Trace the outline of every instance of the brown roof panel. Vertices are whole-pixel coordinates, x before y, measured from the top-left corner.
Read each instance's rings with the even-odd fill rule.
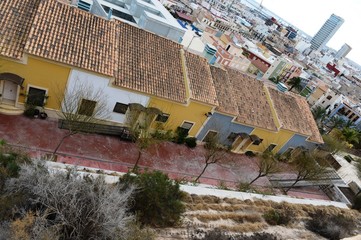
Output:
[[[234,102],[233,91],[233,87],[229,79],[228,72],[220,68],[215,67],[211,65],[211,70],[213,81],[215,88],[219,105],[216,109],[216,110],[224,113],[233,115],[237,116],[238,114],[238,107],[235,101]]]
[[[272,88],[268,88],[274,107],[277,113],[278,119],[280,120],[281,128],[308,136],[315,136],[310,138],[310,140],[318,142],[322,142],[322,138],[319,132],[316,124],[313,117],[306,100],[304,98],[290,94],[283,93],[277,90]]]
[[[229,77],[233,85],[234,99],[238,106],[238,110],[239,114],[236,119],[238,122],[253,126],[258,126],[258,127],[270,130],[278,130],[274,122],[270,106],[267,100],[266,95],[264,89],[264,84],[260,81],[247,75],[232,69],[228,69]]]
[[[38,7],[41,0],[1,0],[0,5],[0,55],[12,58],[19,59],[23,56],[24,51],[24,47],[34,18]]]
[[[172,41],[138,28],[122,22],[116,21],[119,34],[118,61],[118,67],[115,73],[115,85],[154,95],[171,100],[183,103],[186,101],[186,92],[180,51],[182,46]]]
[[[31,29],[25,49],[28,53],[49,59],[55,61],[107,75],[112,76],[117,63],[116,50],[117,43],[116,32],[116,24],[83,11],[65,4],[52,0],[43,0],[40,4]]]
[[[307,126],[311,132],[312,135],[309,138],[311,141],[319,143],[324,143],[323,139],[318,129],[318,128],[306,99],[300,96],[297,96],[296,98],[299,106],[301,110],[303,118],[306,120],[304,120],[307,124]]]
[[[282,128],[288,130],[306,135],[311,135],[311,131],[309,129],[307,125],[308,123],[304,121],[303,114],[302,110],[298,104],[297,99],[293,95],[280,92],[280,91],[272,88],[268,88],[272,101]]]
[[[206,59],[194,54],[185,51],[185,59],[187,74],[190,84],[191,95],[190,98],[199,101],[212,105],[218,105],[215,87],[214,87],[213,83],[212,78],[210,67]]]

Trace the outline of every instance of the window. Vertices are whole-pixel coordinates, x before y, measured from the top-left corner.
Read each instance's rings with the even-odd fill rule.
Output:
[[[204,137],[203,142],[209,142],[215,139],[218,134],[218,132],[210,130],[211,131],[208,131],[207,135]]]
[[[89,116],[92,116],[94,112],[96,105],[96,101],[89,100],[85,99],[83,99],[82,98],[81,103],[78,109],[78,114]]]
[[[328,98],[326,99],[331,100],[332,98],[332,96],[330,95],[326,97]]]
[[[158,115],[157,116],[157,117],[155,121],[161,122],[164,123],[167,121],[170,115],[165,113],[163,113]]]
[[[183,122],[183,125],[182,123],[181,128],[189,130],[193,127],[194,124],[190,122],[185,122],[187,121]]]
[[[272,144],[271,144],[267,147],[266,151],[270,152],[278,145]]]
[[[291,147],[287,149],[282,155],[286,157],[290,157],[292,152],[294,149],[295,148],[291,148]]]
[[[121,103],[117,102],[114,107],[113,112],[124,114],[125,114],[128,108],[128,105],[126,104]]]
[[[33,105],[36,106],[44,106],[45,100],[46,90],[36,88],[32,87],[29,87],[27,98],[27,104]]]

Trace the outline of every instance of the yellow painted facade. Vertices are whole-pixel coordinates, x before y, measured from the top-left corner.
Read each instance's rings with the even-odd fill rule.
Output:
[[[195,136],[204,124],[207,119],[206,113],[210,112],[212,111],[212,107],[194,101],[190,101],[189,105],[185,105],[153,97],[152,96],[149,102],[149,107],[154,107],[160,109],[164,113],[169,114],[168,120],[164,123],[160,123],[156,121],[154,122],[152,127],[154,127],[157,123],[164,127],[165,130],[171,130],[175,131],[178,127],[182,125],[184,121],[190,122],[194,124],[190,130],[189,133],[190,136]]]
[[[0,65],[1,67],[0,72],[7,72],[12,73],[24,78],[23,89],[20,90],[18,102],[23,104],[25,101],[25,96],[29,86],[35,87],[46,90],[48,98],[46,102],[45,108],[55,109],[59,109],[59,101],[57,96],[61,96],[63,94],[70,72],[70,67],[66,67],[59,65],[35,58],[29,56],[26,64],[10,60],[4,58],[0,58]]]
[[[259,145],[252,145],[252,144],[247,148],[247,152],[248,151],[262,152],[266,150],[270,144],[274,144],[277,145],[273,150],[272,152],[276,153],[291,139],[294,134],[293,132],[281,129],[277,132],[274,132],[258,128],[256,128],[252,131],[251,135],[256,135],[260,138],[263,139],[262,143]]]

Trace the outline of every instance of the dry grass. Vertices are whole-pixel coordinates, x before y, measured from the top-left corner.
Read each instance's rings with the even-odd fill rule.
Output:
[[[208,205],[201,203],[197,203],[199,204],[186,204],[186,208],[191,211],[208,211],[209,209]]]
[[[207,196],[202,196],[202,198],[204,202],[205,203],[209,204],[222,203],[223,200],[219,198],[214,196],[206,195]]]
[[[244,223],[246,224],[233,225],[235,226],[223,225],[219,226],[220,229],[228,231],[237,233],[250,232],[256,232],[266,228],[268,224],[264,223]]]
[[[226,203],[231,204],[242,204],[243,202],[244,201],[234,198],[225,198],[222,200]]]
[[[246,214],[228,213],[222,213],[218,214],[196,214],[192,216],[196,217],[199,221],[204,222],[216,221],[221,219],[226,220],[231,220],[237,223],[246,223],[244,222],[252,223],[263,222],[263,217],[259,214]]]
[[[204,204],[203,197],[202,196],[198,196],[198,195],[193,194],[191,195],[192,201],[194,204],[199,204],[200,203]]]
[[[185,203],[192,203],[193,201],[191,195],[185,192],[183,192],[182,201]]]
[[[235,212],[243,210],[245,210],[249,207],[247,205],[241,204],[236,204],[232,205],[228,205],[224,206],[224,209],[227,211],[231,212]]]
[[[243,200],[232,198],[226,198],[222,199],[212,196],[205,196],[189,195],[183,200],[186,204],[187,210],[185,217],[187,221],[192,223],[194,227],[198,228],[207,229],[219,228],[227,232],[232,233],[255,232],[264,230],[269,226],[262,216],[270,210],[275,210],[283,212],[288,212],[287,216],[292,216],[292,221],[285,227],[290,228],[299,229],[299,231],[309,233],[304,228],[304,222],[310,219],[312,215],[318,211],[316,210],[321,210],[328,215],[336,215],[340,214],[351,219],[361,219],[361,214],[355,210],[341,209],[330,206],[316,206],[301,204],[293,204],[285,202],[276,203],[278,202],[259,200]],[[177,231],[183,231],[184,229],[177,229]],[[282,231],[278,234],[282,235]]]
[[[224,206],[220,204],[210,204],[208,205],[209,209],[216,211],[227,211],[225,206]]]
[[[254,202],[255,207],[256,206],[261,206],[272,207],[272,203],[274,202],[270,201],[256,200]]]

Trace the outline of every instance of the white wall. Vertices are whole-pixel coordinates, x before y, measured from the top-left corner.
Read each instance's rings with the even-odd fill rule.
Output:
[[[327,105],[329,110],[333,110],[335,108],[335,104],[340,104],[340,101],[341,103],[343,97],[342,95],[335,92],[330,89],[328,89],[327,92],[316,101],[312,108],[319,106],[326,109]],[[331,99],[327,99],[328,96]]]
[[[136,93],[135,93],[115,87],[111,86],[110,82],[110,78],[107,78],[81,71],[73,69],[69,77],[68,82],[68,88],[70,89],[75,86],[79,82],[84,85],[89,85],[96,89],[100,88],[104,90],[104,95],[107,99],[107,107],[110,114],[110,118],[106,120],[108,120],[123,123],[125,122],[125,114],[122,114],[113,112],[114,107],[117,102],[126,104],[133,103],[139,103],[143,105],[143,106],[147,106],[149,101],[149,97]]]

